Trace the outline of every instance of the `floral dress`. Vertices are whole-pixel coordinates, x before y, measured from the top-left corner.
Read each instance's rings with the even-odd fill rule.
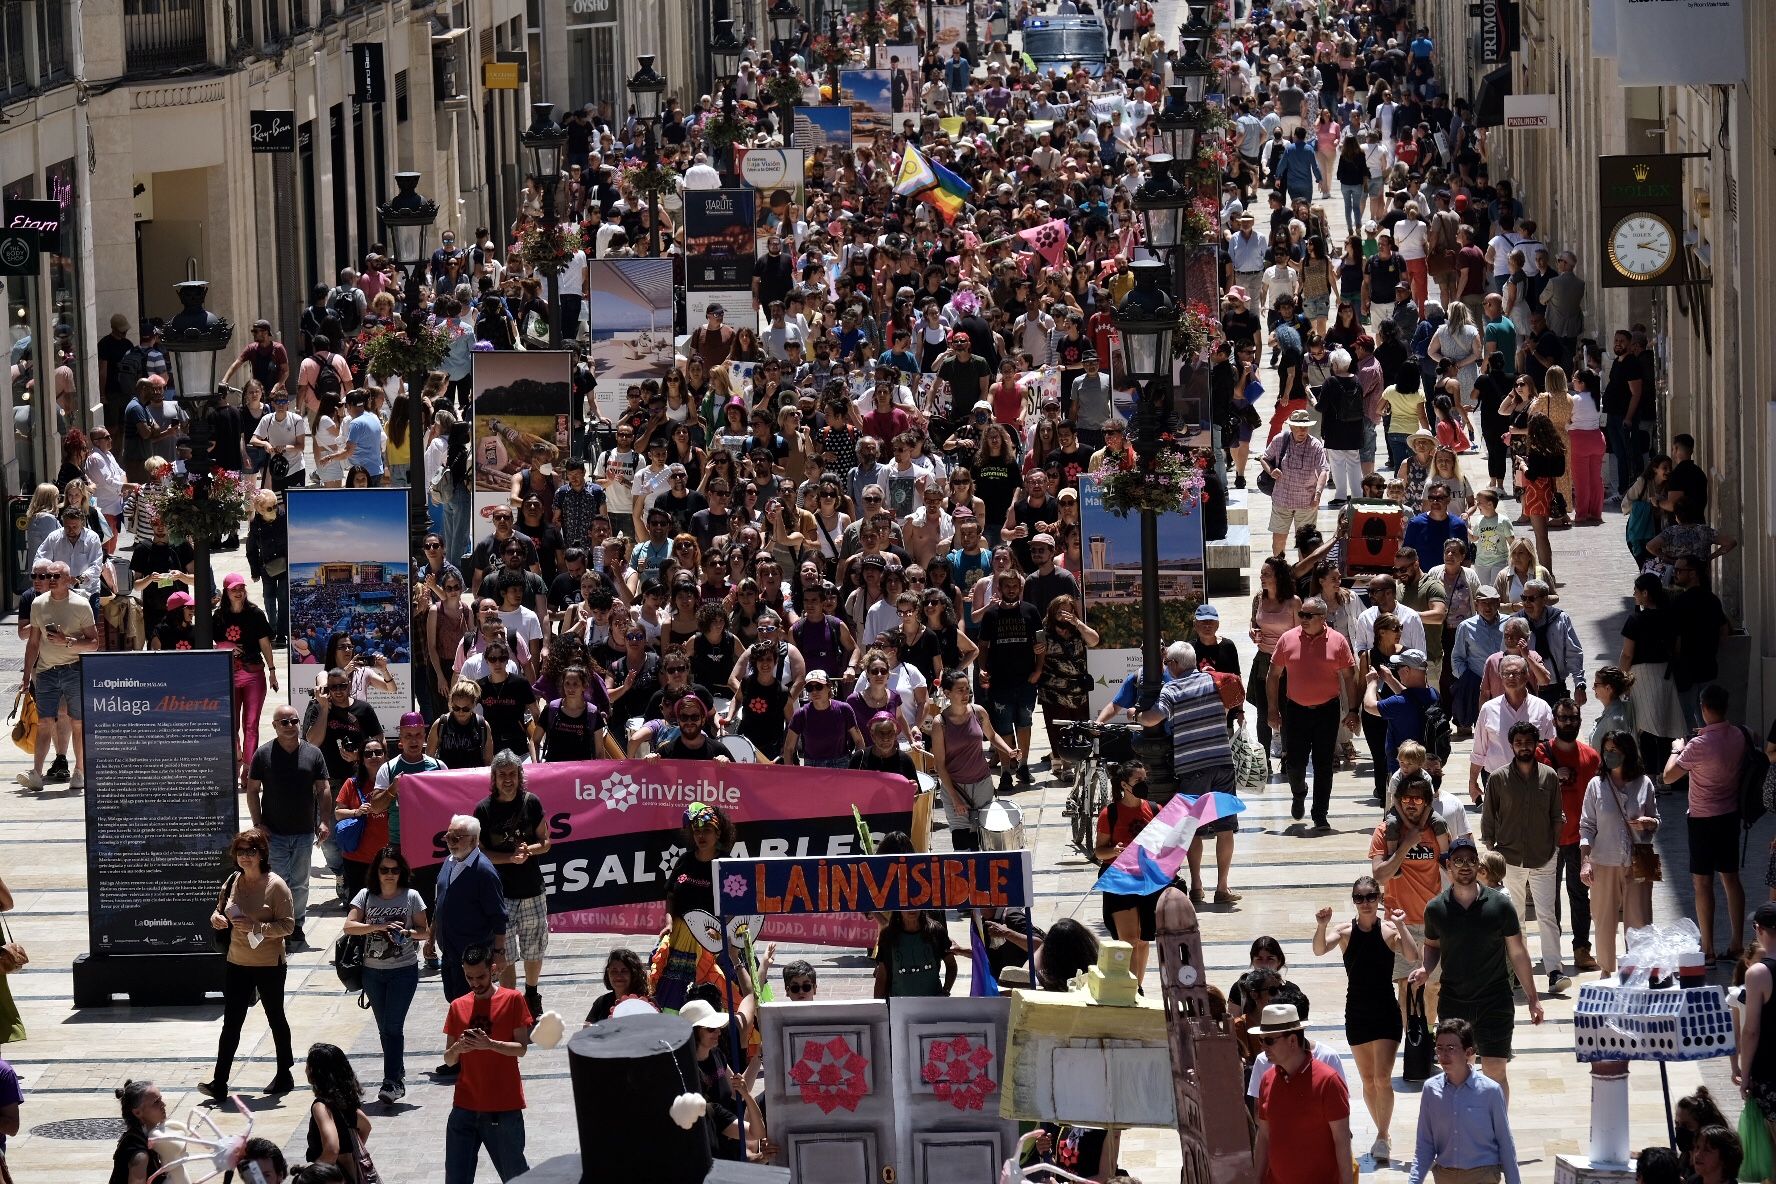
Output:
[[[1039,698],[1048,719],[1084,719],[1088,708],[1091,683],[1087,671],[1087,648],[1083,635],[1070,627],[1058,626],[1047,635],[1047,648],[1043,675],[1038,687]]]

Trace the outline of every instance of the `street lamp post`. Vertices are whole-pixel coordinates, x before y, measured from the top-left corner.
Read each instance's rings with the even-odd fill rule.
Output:
[[[724,122],[731,126],[738,125],[736,86],[739,64],[744,51],[743,45],[733,30],[734,20],[725,19],[716,22],[708,49],[714,79],[720,82],[723,89],[721,107]],[[728,175],[733,173],[733,144],[723,145],[724,158],[717,162],[724,175],[724,185]]]
[[[843,0],[828,0],[828,27],[831,46],[831,58],[828,72],[831,103],[836,104],[841,103],[839,58],[840,48],[840,18],[843,7]]]
[[[553,104],[545,102],[533,103],[533,123],[519,137],[530,156],[532,171],[542,188],[543,207],[542,220],[551,237],[558,226],[556,194],[560,178],[560,163],[568,136],[567,130],[552,118]],[[547,296],[550,313],[550,346],[556,350],[562,347],[564,332],[560,320],[559,271],[549,270],[546,276]]]
[[[1192,204],[1193,196],[1179,184],[1174,174],[1175,157],[1165,153],[1154,153],[1147,158],[1148,177],[1133,197],[1132,205],[1143,226],[1146,248],[1171,265],[1174,292],[1183,292],[1183,270],[1185,254],[1179,247],[1185,232],[1184,211]]]
[[[1125,373],[1142,391],[1132,426],[1133,448],[1142,462],[1153,460],[1161,447],[1170,394],[1172,341],[1178,320],[1176,307],[1163,286],[1167,266],[1155,259],[1142,259],[1130,265],[1137,283],[1115,312],[1114,324],[1122,344]],[[1144,709],[1157,700],[1162,678],[1161,600],[1158,573],[1158,515],[1153,509],[1140,510],[1143,662],[1140,701]]]
[[[174,285],[182,306],[181,311],[167,323],[163,346],[169,359],[179,400],[193,408],[193,456],[207,455],[214,431],[210,417],[218,390],[218,365],[221,352],[232,338],[232,323],[204,309],[209,283],[205,280],[193,279]],[[212,621],[214,590],[210,559],[210,549],[222,540],[205,537],[191,537],[194,556],[196,615],[193,637],[197,648],[210,648],[214,643]],[[189,473],[194,498],[209,499],[209,473]]]
[[[794,38],[797,23],[802,17],[801,11],[793,0],[774,0],[767,10],[766,14],[773,44],[774,56],[786,66],[792,54],[791,45]]]
[[[417,339],[427,317],[421,306],[421,275],[427,259],[428,235],[437,218],[438,204],[418,194],[419,172],[397,172],[394,177],[398,193],[377,210],[391,244],[391,252],[396,264],[404,270],[405,282],[403,305],[405,328],[410,340]],[[424,373],[403,375],[408,395],[408,443],[410,459],[408,489],[411,544],[410,553],[417,570],[423,551],[423,538],[429,528],[423,450],[426,421],[422,395],[427,377]]]
[[[644,158],[650,172],[658,167],[657,125],[668,81],[654,69],[655,55],[639,55],[639,69],[629,80],[629,87],[639,120],[643,123],[645,135]],[[648,255],[655,258],[660,254],[658,211],[658,191],[651,187],[648,194],[649,219],[648,238]]]
[[[978,41],[978,27],[975,0],[964,0],[966,7],[966,25],[965,36],[971,63],[982,56]]]

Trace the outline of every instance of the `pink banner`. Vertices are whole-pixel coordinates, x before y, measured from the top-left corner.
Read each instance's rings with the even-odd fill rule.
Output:
[[[682,851],[680,833],[685,807],[700,800],[720,808],[736,825],[735,857],[836,857],[860,854],[852,809],[855,805],[876,839],[891,831],[910,831],[915,788],[901,777],[858,771],[690,761],[635,760],[526,765],[526,788],[541,800],[551,839],[551,850],[540,859],[555,932],[658,934],[663,924],[666,876]],[[489,773],[483,768],[404,775],[399,782],[403,853],[415,867],[439,864],[448,856],[442,837],[452,814],[470,814],[489,791]],[[878,933],[868,917],[837,914],[767,918],[762,938],[810,944],[869,947]]]

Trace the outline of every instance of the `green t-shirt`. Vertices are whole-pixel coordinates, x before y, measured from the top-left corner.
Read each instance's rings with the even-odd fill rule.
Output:
[[[403,756],[397,755],[391,760],[387,761],[378,772],[375,789],[379,792],[388,788],[402,773],[441,770],[447,766],[432,756],[424,756],[417,762],[408,762]],[[389,843],[398,846],[400,842],[400,826],[399,795],[398,791],[388,807]]]
[[[1509,898],[1502,893],[1482,886],[1474,903],[1465,909],[1455,900],[1452,887],[1441,892],[1425,906],[1425,938],[1439,943],[1442,972],[1441,997],[1469,1009],[1500,1005],[1511,1007],[1513,998],[1507,939],[1522,933],[1518,915]]]
[[[1515,325],[1506,317],[1486,322],[1483,335],[1485,342],[1495,343],[1497,352],[1504,358],[1504,368],[1508,376],[1514,377],[1516,372],[1517,336]]]
[[[943,995],[943,952],[938,949],[931,936],[924,933],[909,933],[897,928],[880,945],[878,956],[889,969],[889,997],[939,997]]]

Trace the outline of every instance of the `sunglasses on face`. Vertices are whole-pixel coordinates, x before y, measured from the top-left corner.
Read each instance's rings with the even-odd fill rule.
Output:
[[[274,720],[274,726],[281,727],[287,726],[292,727],[296,726],[299,721],[293,717],[288,719],[280,719]]]
[[[1381,899],[1381,893],[1370,892],[1368,893],[1353,893],[1352,898],[1353,902],[1358,904],[1373,903]]]
[[[378,874],[384,876],[399,876],[401,873],[401,867],[393,865],[386,865],[378,868]]]
[[[473,710],[473,704],[452,703],[450,707],[451,712],[457,714],[470,714]]]
[[[814,983],[808,982],[792,982],[786,984],[785,990],[791,994],[813,994],[816,988]]]

